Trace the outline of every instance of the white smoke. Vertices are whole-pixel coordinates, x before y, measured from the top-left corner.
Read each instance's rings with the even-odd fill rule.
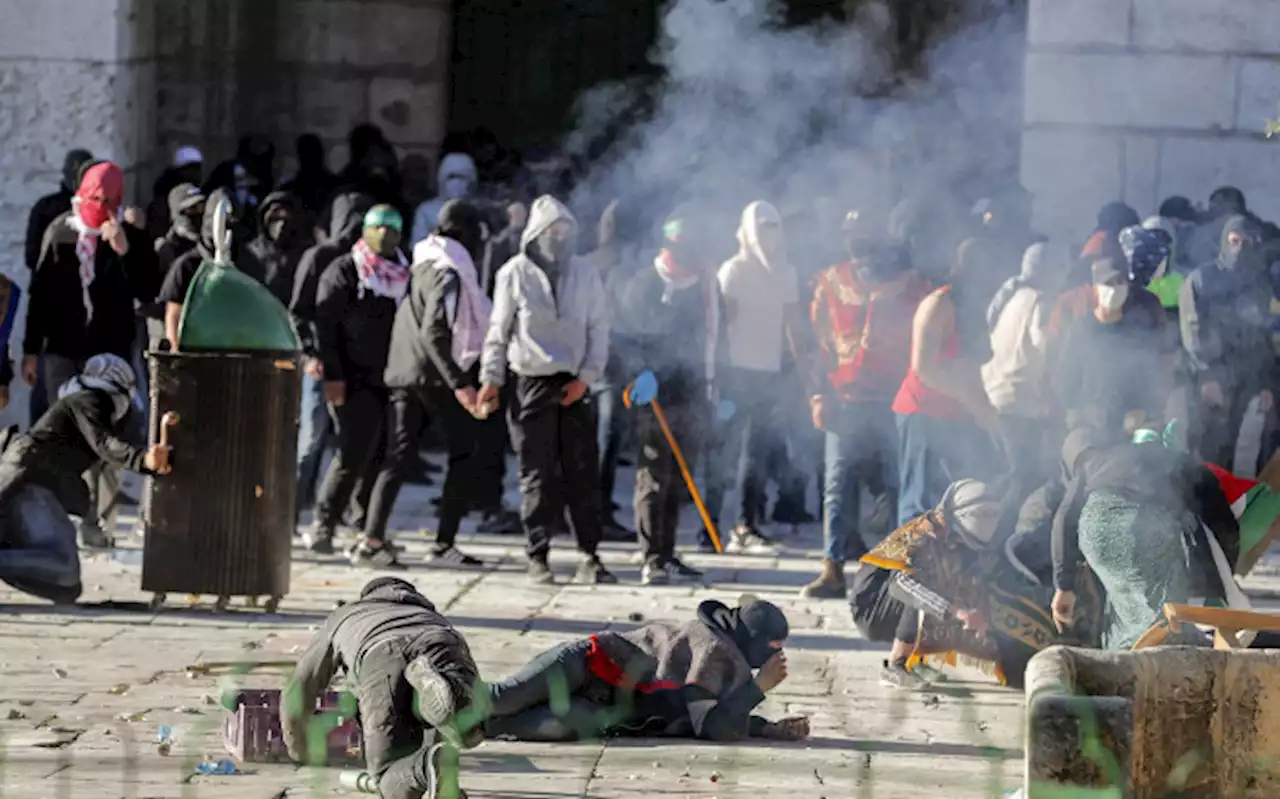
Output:
[[[923,58],[915,76],[896,74],[897,38],[892,15],[881,1],[864,4],[849,21],[826,20],[801,28],[784,27],[777,4],[766,0],[675,0],[664,9],[659,38],[649,58],[666,76],[647,98],[639,98],[633,86],[609,85],[588,93],[579,103],[579,127],[566,146],[578,154],[625,110],[643,99],[652,107],[647,118],[627,131],[587,174],[575,205],[598,208],[613,197],[630,198],[650,220],[661,217],[681,198],[706,203],[728,216],[756,198],[770,200],[786,214],[804,214],[823,201],[846,210],[871,202],[889,206],[908,192],[956,190],[972,199],[982,196],[983,181],[1016,178],[1025,24],[1021,12],[992,10],[990,0],[974,0]]]

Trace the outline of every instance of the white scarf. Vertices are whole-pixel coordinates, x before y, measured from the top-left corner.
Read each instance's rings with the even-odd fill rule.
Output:
[[[434,269],[455,271],[459,277],[460,287],[456,308],[451,321],[452,343],[451,354],[455,363],[463,371],[469,370],[480,357],[492,310],[492,303],[480,286],[472,257],[457,240],[433,234],[414,247],[414,260],[417,265],[430,261]]]
[[[100,239],[100,230],[89,228],[78,215],[74,208],[67,220],[68,227],[77,233],[77,240],[75,250],[79,264],[79,274],[82,291],[82,301],[86,316],[85,321],[86,326],[92,321],[94,309],[89,289],[96,277],[96,254]]]

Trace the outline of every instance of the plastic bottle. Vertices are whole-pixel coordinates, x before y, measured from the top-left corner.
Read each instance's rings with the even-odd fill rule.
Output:
[[[367,772],[345,771],[340,774],[340,785],[344,788],[368,794],[376,794],[378,791],[377,781],[373,775]]]

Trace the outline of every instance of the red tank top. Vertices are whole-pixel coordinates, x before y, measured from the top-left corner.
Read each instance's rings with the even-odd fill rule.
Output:
[[[895,413],[904,415],[919,414],[939,419],[958,420],[966,418],[967,414],[962,405],[952,398],[927,386],[920,378],[913,366],[908,372],[893,402],[892,409]],[[942,352],[936,359],[939,364],[956,359],[960,350],[959,333],[954,328],[947,339]],[[939,290],[940,295],[949,292],[950,286],[946,286]]]

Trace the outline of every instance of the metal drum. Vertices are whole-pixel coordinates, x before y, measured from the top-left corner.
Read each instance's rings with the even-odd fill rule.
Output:
[[[274,612],[280,598],[289,591],[291,547],[295,521],[296,451],[300,390],[297,352],[149,353],[151,443],[166,439],[173,449],[171,474],[146,480],[142,589],[154,593],[153,607],[161,606],[167,593],[216,595],[219,609],[225,609],[231,596],[265,598],[267,612]]]

